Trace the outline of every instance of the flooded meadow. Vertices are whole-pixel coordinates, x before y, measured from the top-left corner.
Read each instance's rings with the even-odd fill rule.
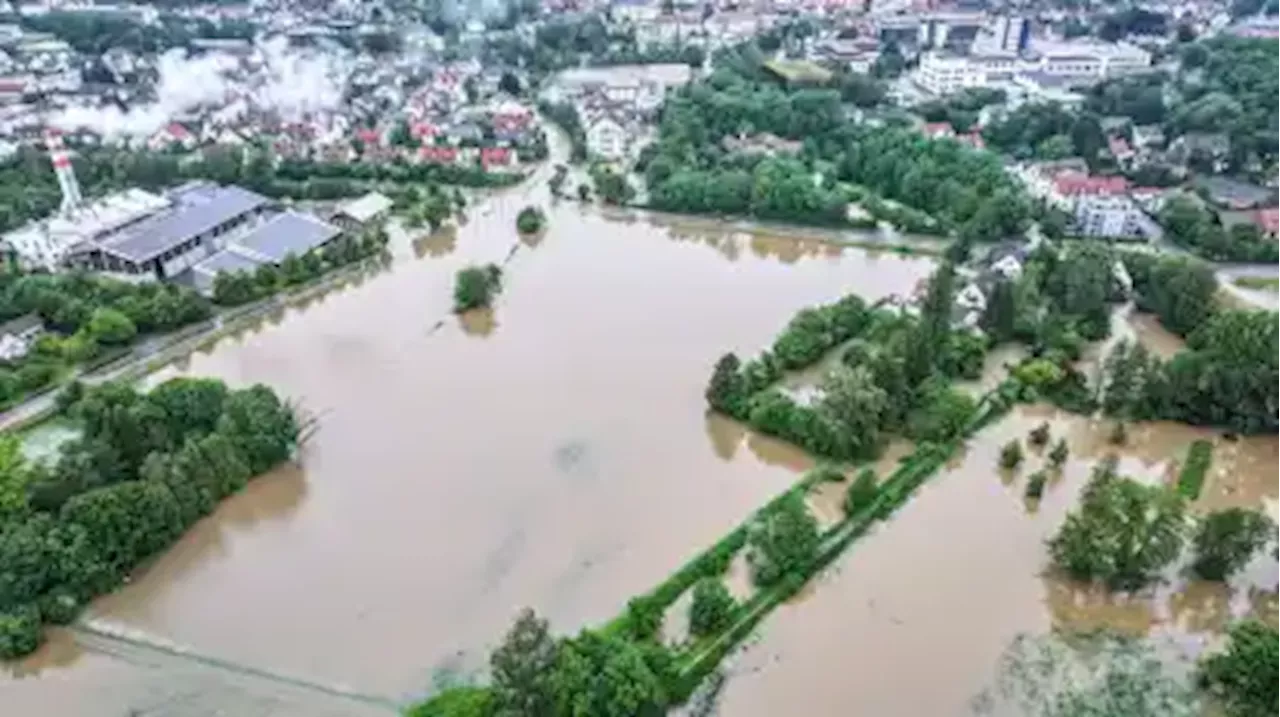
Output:
[[[524,203],[547,200],[535,187],[515,187],[483,203],[460,227],[424,237],[395,231],[392,263],[260,320],[260,324],[211,344],[150,378],[153,382],[177,375],[218,377],[233,385],[270,384],[319,420],[296,465],[260,478],[204,520],[122,589],[95,602],[84,617],[92,628],[174,648],[165,654],[131,648],[117,653],[96,636],[57,630],[44,650],[0,676],[0,700],[19,714],[86,714],[110,704],[112,713],[205,714],[215,706],[246,714],[315,714],[226,666],[272,671],[395,703],[421,695],[440,678],[474,673],[521,606],[533,606],[563,632],[601,622],[796,479],[811,463],[802,453],[706,413],[703,392],[713,362],[728,349],[751,355],[766,346],[798,309],[855,291],[869,300],[910,290],[932,271],[932,260],[781,237],[634,217],[605,217],[570,203],[549,207],[549,227],[539,237],[516,237],[514,218]],[[503,265],[503,292],[491,312],[451,313],[454,272],[470,263]],[[221,668],[194,670],[189,656],[211,656]],[[152,706],[154,695],[173,693],[162,708]]]

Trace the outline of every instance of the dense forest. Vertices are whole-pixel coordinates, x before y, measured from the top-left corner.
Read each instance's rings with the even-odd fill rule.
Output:
[[[0,439],[0,566],[0,659],[32,652],[40,644],[42,623],[68,623],[91,598],[114,588],[145,560],[165,548],[226,497],[243,488],[248,481],[291,457],[300,435],[294,411],[263,385],[233,392],[216,379],[172,379],[143,394],[125,384],[109,384],[87,389],[73,383],[59,399],[63,414],[83,431],[81,435],[64,446],[53,464],[26,464],[14,437]]]

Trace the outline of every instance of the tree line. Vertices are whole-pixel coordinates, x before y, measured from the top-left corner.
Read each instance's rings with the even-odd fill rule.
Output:
[[[1274,263],[1280,260],[1280,249],[1275,239],[1266,237],[1256,225],[1248,222],[1241,222],[1229,227],[1224,227],[1218,216],[1197,200],[1190,197],[1173,197],[1161,208],[1159,219],[1165,235],[1170,241],[1204,258],[1216,261]]]
[[[137,337],[171,331],[209,318],[213,314],[209,302],[188,288],[160,282],[135,284],[81,272],[55,274],[0,271],[0,322],[31,313],[38,315],[46,330],[26,356],[0,366],[0,405],[12,403],[59,380],[74,366],[100,359],[133,343]]]
[[[1216,298],[1217,284],[1211,268],[1194,260],[1133,254],[1124,258],[1133,279],[1138,308],[1155,314],[1166,328],[1187,338],[1186,348],[1165,362],[1139,345],[1120,344],[1105,360],[1102,406],[1104,413],[1125,420],[1172,420],[1190,424],[1214,426],[1245,434],[1277,432],[1277,386],[1280,382],[1280,354],[1276,312],[1218,307]]]
[[[54,463],[26,464],[13,437],[0,442],[0,566],[0,658],[13,658],[33,651],[40,644],[42,623],[69,623],[89,600],[116,587],[143,561],[167,547],[222,499],[242,489],[248,481],[291,457],[299,440],[299,425],[292,409],[265,385],[233,391],[217,380],[180,378],[168,381],[143,394],[127,384],[110,383],[89,389],[73,383],[58,400],[61,411],[81,429],[81,436],[64,445]]]

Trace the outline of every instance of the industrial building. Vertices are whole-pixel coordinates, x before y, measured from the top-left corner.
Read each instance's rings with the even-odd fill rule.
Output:
[[[57,215],[6,234],[0,240],[22,268],[55,271],[68,268],[99,272],[128,281],[177,280],[207,290],[219,270],[252,269],[265,263],[279,264],[288,254],[301,254],[326,244],[341,233],[340,229],[309,215],[284,210],[273,200],[242,188],[195,181],[159,194],[132,189],[89,202],[83,200],[70,162],[56,134],[47,140],[64,199]]]

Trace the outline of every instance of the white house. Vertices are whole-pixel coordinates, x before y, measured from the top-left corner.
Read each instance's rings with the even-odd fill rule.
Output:
[[[39,316],[33,312],[0,324],[0,361],[15,361],[25,356],[30,350],[33,344],[43,330],[43,324]]]
[[[587,144],[590,152],[610,161],[621,160],[626,154],[628,144],[626,129],[612,117],[602,116],[589,125],[586,132]]]

